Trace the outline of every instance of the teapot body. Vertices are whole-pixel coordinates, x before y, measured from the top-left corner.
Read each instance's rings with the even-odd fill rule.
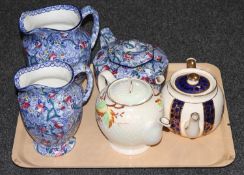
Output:
[[[65,154],[72,150],[76,142],[74,135],[79,127],[82,115],[82,107],[85,100],[85,96],[90,94],[84,93],[81,87],[74,82],[73,75],[73,70],[69,65],[61,62],[48,62],[36,65],[19,70],[15,76],[15,84],[18,91],[18,100],[20,108],[20,111],[25,128],[34,141],[35,148],[40,154],[50,156],[60,156]],[[60,87],[51,87],[47,85],[55,86],[57,85]]]
[[[76,7],[69,5],[58,5],[31,11],[23,12],[19,21],[20,29],[23,35],[23,45],[24,51],[28,59],[28,64],[29,66],[48,61],[59,60],[63,61],[71,65],[76,73],[81,65],[90,63],[90,53],[95,43],[98,34],[99,26],[98,16],[96,11],[91,7],[87,6],[80,10]],[[93,32],[91,36],[85,31],[80,27],[83,19],[90,14],[92,14],[94,18]]]
[[[224,106],[224,95],[222,90],[218,84],[215,78],[208,72],[204,70],[196,68],[196,60],[190,57],[187,61],[187,69],[183,69],[179,70],[173,74],[162,90],[162,94],[164,98],[164,113],[165,117],[169,119],[169,127],[172,132],[188,138],[195,138],[209,134],[212,131],[219,125],[223,114]]]
[[[163,106],[160,94],[159,96],[154,96],[149,100],[142,104],[133,106],[130,106],[115,104],[109,99],[106,87],[100,94],[97,99],[96,104],[96,119],[99,127],[111,144],[112,148],[116,151],[128,155],[135,155],[143,152],[147,150],[150,145],[154,145],[158,143],[161,139],[162,135],[162,126],[160,122],[159,122],[163,112]]]
[[[145,81],[133,78],[125,78],[117,80],[110,71],[102,71],[98,77],[98,86],[100,93],[97,98],[96,103],[96,118],[98,125],[102,132],[111,144],[112,148],[117,152],[128,155],[135,155],[143,152],[147,150],[149,146],[154,145],[160,142],[162,135],[162,126],[168,121],[163,120],[163,109],[162,96],[153,94],[153,88],[147,83]]]
[[[219,86],[216,91],[216,95],[212,98],[199,102],[186,102],[181,99],[181,101],[178,96],[173,96],[168,89],[169,84],[167,83],[164,87],[162,91],[162,95],[164,98],[164,115],[169,119],[170,123],[170,129],[173,133],[178,134],[182,136],[191,138],[195,138],[206,135],[213,131],[220,124],[223,112],[224,106],[224,102],[223,93]],[[191,125],[193,123],[191,118],[194,114],[198,116],[195,121],[197,122],[197,126]],[[198,132],[194,131],[194,130],[198,129]]]
[[[102,49],[97,53],[93,61],[96,77],[103,71],[108,70],[118,79],[129,77],[137,78],[145,81],[152,85],[157,95],[161,91],[163,82],[167,72],[168,62],[167,57],[163,51],[158,48],[154,48],[149,44],[143,43],[137,40],[120,41],[116,40],[111,31],[107,28],[101,30],[101,34],[100,41]]]

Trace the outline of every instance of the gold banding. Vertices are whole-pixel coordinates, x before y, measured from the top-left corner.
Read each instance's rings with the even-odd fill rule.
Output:
[[[195,82],[194,85],[196,83],[197,85],[198,80],[199,82],[200,76],[199,75],[195,73],[192,73],[187,76],[187,77],[189,81]],[[192,58],[189,58],[186,60],[187,68],[196,68],[196,59]]]

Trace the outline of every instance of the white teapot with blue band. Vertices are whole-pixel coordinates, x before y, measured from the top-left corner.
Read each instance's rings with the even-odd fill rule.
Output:
[[[168,127],[172,132],[188,138],[196,138],[208,134],[216,128],[219,124],[221,120],[223,112],[224,106],[224,96],[223,92],[213,75],[206,71],[201,69],[196,68],[196,60],[193,58],[187,58],[187,69],[183,69],[178,71],[173,74],[162,90],[162,94],[164,98],[163,102],[164,108],[164,117],[168,119],[169,122]]]

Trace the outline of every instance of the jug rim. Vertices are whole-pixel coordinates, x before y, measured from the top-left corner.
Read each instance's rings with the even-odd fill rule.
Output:
[[[24,91],[30,88],[46,88],[52,90],[58,90],[64,88],[68,86],[73,82],[74,78],[74,72],[71,66],[68,64],[64,62],[60,61],[50,61],[43,63],[34,65],[29,67],[19,69],[16,74],[15,73],[14,80],[15,86],[18,91]],[[68,81],[65,85],[58,87],[53,87],[45,85],[37,84],[33,83],[33,84],[22,87],[20,85],[20,76],[26,73],[27,73],[38,70],[39,69],[44,68],[47,67],[61,67],[67,69],[70,73],[71,71],[71,76],[69,82]]]
[[[58,31],[60,32],[65,31],[63,32],[71,31],[75,29],[81,25],[83,18],[82,20],[82,15],[78,7],[74,5],[66,4],[62,4],[58,5],[48,6],[45,7],[33,10],[26,11],[21,13],[21,15],[19,19],[19,27],[20,31],[27,34],[39,29],[46,30]],[[35,28],[31,30],[27,31],[24,25],[24,19],[28,16],[33,16],[48,12],[50,12],[56,10],[62,10],[60,9],[67,10],[71,10],[75,12],[75,13],[79,15],[79,22],[73,27],[69,29],[65,30],[56,29],[44,27],[42,28]]]

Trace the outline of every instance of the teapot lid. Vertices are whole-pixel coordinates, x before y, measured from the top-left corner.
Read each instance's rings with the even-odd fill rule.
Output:
[[[126,41],[119,41],[111,47],[109,47],[109,60],[117,64],[129,67],[136,67],[149,61],[153,59],[153,53],[154,49],[153,49],[152,45],[141,42],[137,40],[130,40]]]
[[[214,77],[209,73],[203,70],[199,69],[196,68],[196,60],[192,58],[188,58],[190,59],[187,59],[187,69],[183,69],[174,73],[171,78],[170,82],[173,89],[180,93],[184,95],[197,96],[201,96],[206,95],[212,92],[216,87],[217,83]]]
[[[199,76],[199,79],[197,83],[195,84],[191,84],[187,81],[189,81],[188,78],[189,75],[182,75],[178,77],[175,80],[175,86],[181,91],[185,93],[192,94],[198,94],[203,92],[209,89],[210,85],[210,84],[209,80],[205,77],[203,76]]]

